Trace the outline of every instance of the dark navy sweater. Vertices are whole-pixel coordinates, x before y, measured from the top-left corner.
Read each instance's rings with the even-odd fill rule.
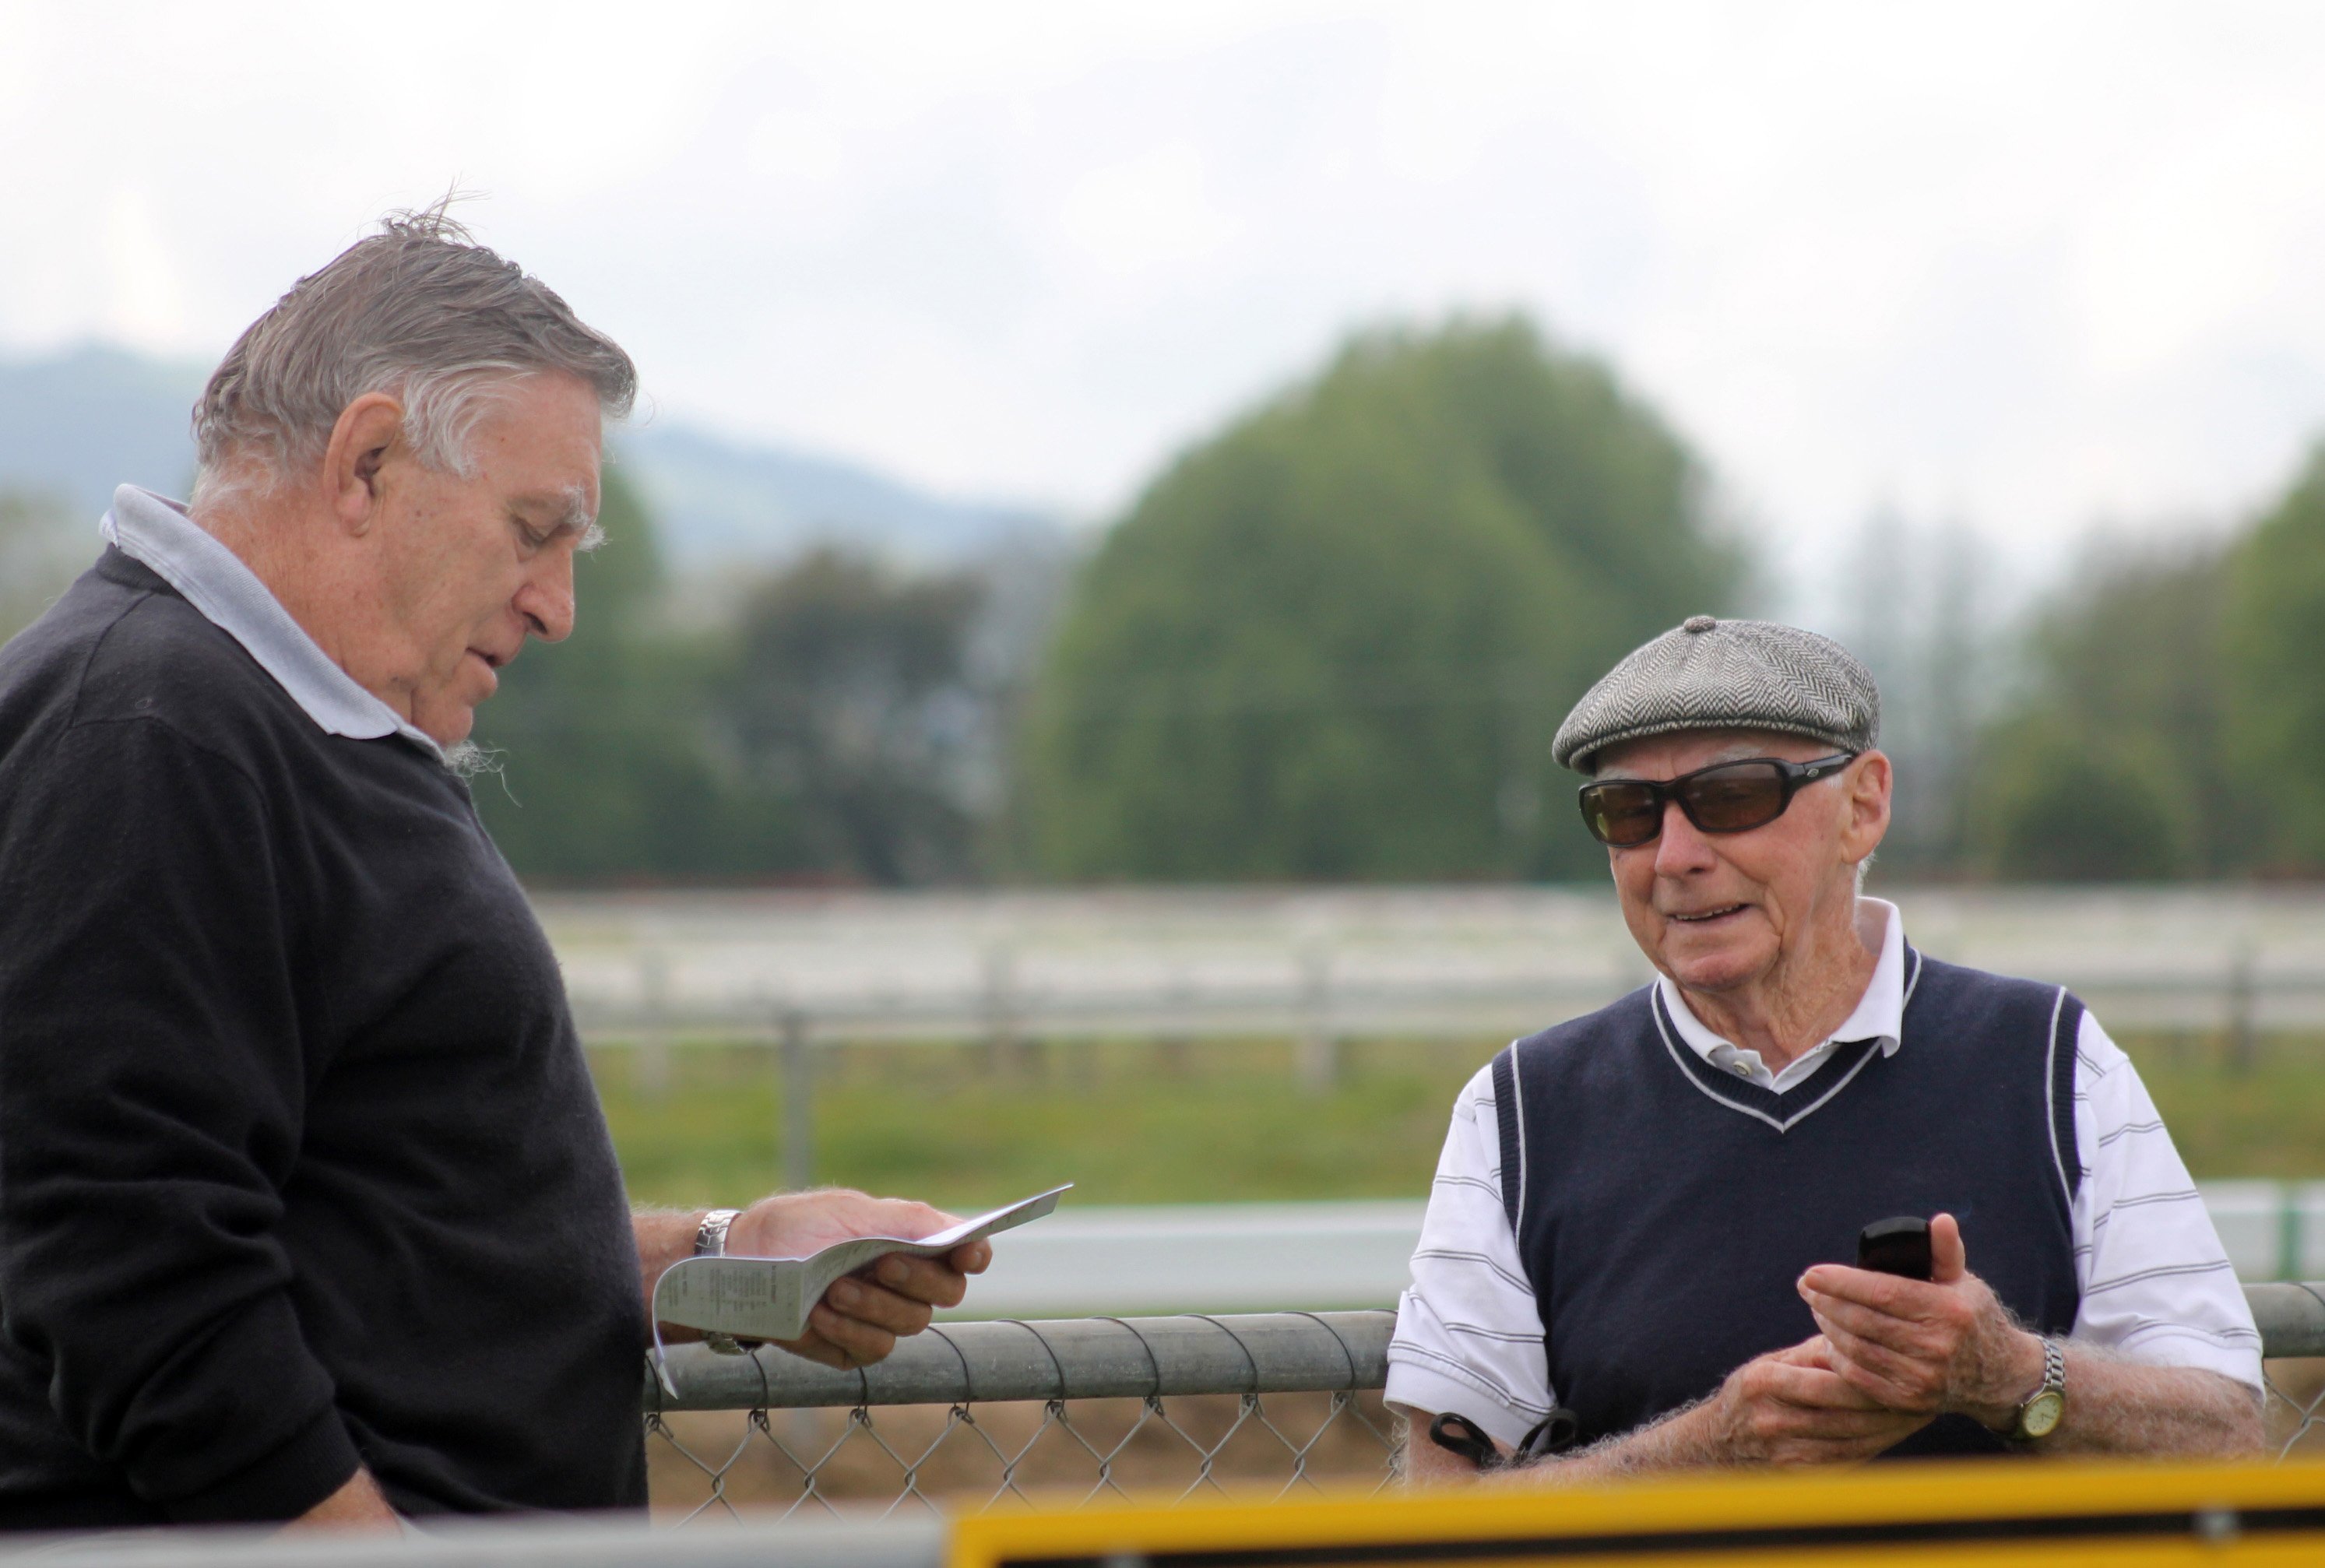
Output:
[[[1816,1262],[1853,1262],[1856,1233],[1874,1220],[1950,1211],[1960,1221],[1971,1267],[2030,1328],[2061,1335],[2072,1327],[2079,1304],[2070,1207],[2081,1174],[2073,1127],[2073,1064],[2081,1006],[2063,990],[1933,961],[1910,950],[1900,1049],[1885,1056],[1872,1040],[1844,1044],[1809,1080],[1782,1094],[1717,1072],[1679,1038],[1655,987],[1510,1046],[1494,1063],[1505,1202],[1544,1323],[1550,1385],[1589,1441],[1629,1430],[1714,1391],[1734,1368],[1818,1331],[1794,1282]],[[1945,1417],[1890,1451],[1896,1454],[1998,1451],[2002,1443],[1965,1417]]]
[[[161,1520],[270,1519],[301,1513],[367,1463],[399,1510],[581,1509],[642,1504],[644,1475],[637,1404],[644,1314],[623,1188],[546,940],[458,778],[412,741],[327,735],[238,645],[143,565],[110,550],[50,614],[0,651],[0,1526],[55,1527]]]

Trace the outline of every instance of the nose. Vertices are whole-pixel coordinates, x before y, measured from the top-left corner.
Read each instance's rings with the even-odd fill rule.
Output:
[[[1716,857],[1702,833],[1690,821],[1676,801],[1666,801],[1662,831],[1656,842],[1654,870],[1658,877],[1677,877],[1707,870],[1714,865]]]
[[[570,548],[542,551],[530,564],[513,604],[533,636],[549,644],[561,641],[570,635],[575,624],[577,610],[573,575],[573,552]]]

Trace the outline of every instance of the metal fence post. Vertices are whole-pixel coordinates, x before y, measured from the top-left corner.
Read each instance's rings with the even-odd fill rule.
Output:
[[[982,1004],[987,1033],[987,1053],[990,1070],[996,1076],[1014,1077],[1024,1064],[1024,1043],[1018,1028],[1014,1003],[1014,963],[1013,951],[1006,944],[996,944],[986,952]]]
[[[2249,948],[2239,948],[2232,961],[2228,983],[2229,1015],[2227,1044],[2227,1068],[2232,1074],[2249,1074],[2256,1064],[2257,1043],[2255,1012],[2255,979],[2252,952]]]
[[[643,1023],[641,1037],[635,1052],[633,1077],[639,1092],[650,1098],[662,1098],[669,1090],[672,1066],[669,1034],[669,961],[667,953],[656,946],[641,951],[638,960]]]
[[[789,1191],[803,1191],[813,1185],[813,1063],[809,1021],[803,1010],[788,1007],[779,1016],[782,1142],[780,1153],[783,1186]]]
[[[1158,1071],[1165,1077],[1174,1080],[1186,1079],[1191,1072],[1191,1036],[1166,1022],[1160,1024],[1154,1040],[1154,1059]],[[1197,1002],[1195,992],[1183,968],[1174,965],[1164,989],[1166,1015],[1172,1018],[1190,1016]]]
[[[1312,951],[1302,956],[1303,1026],[1295,1045],[1296,1077],[1302,1092],[1313,1095],[1327,1094],[1336,1086],[1339,1076],[1338,1044],[1332,1028],[1331,1002],[1331,959],[1329,953]]]

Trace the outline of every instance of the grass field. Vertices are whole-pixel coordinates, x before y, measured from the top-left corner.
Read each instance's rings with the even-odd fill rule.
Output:
[[[947,1046],[859,1046],[829,1053],[816,1093],[815,1179],[919,1197],[961,1211],[1072,1180],[1084,1204],[1423,1196],[1455,1092],[1499,1044],[1368,1042],[1344,1046],[1339,1085],[1315,1096],[1296,1087],[1287,1041],[1076,1044],[1033,1051],[1009,1071],[996,1071],[983,1050]],[[688,1205],[738,1201],[780,1185],[780,1106],[770,1053],[759,1049],[690,1046],[672,1051],[666,1081],[646,1084],[629,1052],[602,1051],[592,1059],[634,1200]],[[2270,1041],[2249,1074],[2228,1072],[2212,1041],[2157,1035],[2126,1041],[2196,1176],[2325,1178],[2325,1040]]]

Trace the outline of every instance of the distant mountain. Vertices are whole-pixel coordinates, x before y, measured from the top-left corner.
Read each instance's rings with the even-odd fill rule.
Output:
[[[616,441],[616,461],[635,479],[663,530],[672,555],[681,568],[720,559],[783,557],[817,543],[839,543],[902,560],[934,565],[979,556],[1017,534],[1057,533],[1057,520],[1028,510],[937,497],[868,469],[826,458],[725,440],[681,424],[655,425],[624,431]]]
[[[192,478],[193,451],[189,425],[190,408],[207,379],[206,366],[153,359],[112,348],[88,345],[56,357],[29,362],[0,361],[0,487],[53,498],[92,523],[108,506],[116,486],[128,481],[175,496],[184,496]]]
[[[674,565],[688,571],[730,560],[778,561],[820,543],[838,543],[921,565],[941,566],[977,558],[1016,541],[1052,541],[1062,532],[1057,520],[1028,510],[939,498],[862,467],[789,450],[727,440],[674,422],[623,431],[615,440],[615,459],[647,496]],[[207,366],[154,359],[109,347],[89,345],[44,360],[0,361],[0,489],[52,496],[93,521],[122,481],[182,496],[189,488],[194,462],[188,414],[208,376]]]

